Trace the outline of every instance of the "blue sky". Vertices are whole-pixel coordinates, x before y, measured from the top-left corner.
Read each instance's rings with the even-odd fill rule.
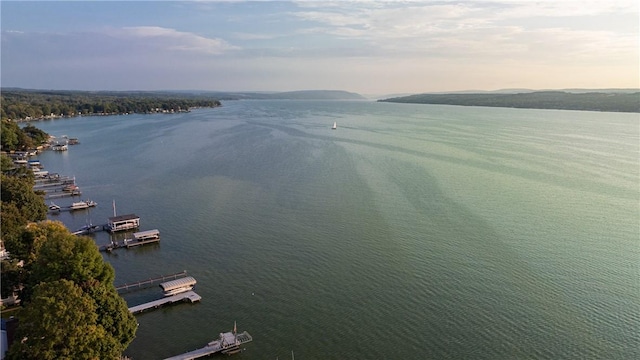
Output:
[[[367,94],[412,93],[477,89],[488,90],[507,88],[554,89],[567,88],[639,88],[639,6],[636,0],[551,0],[529,1],[507,0],[465,1],[361,1],[195,1],[191,2],[153,1],[0,1],[2,39],[0,79],[2,86],[48,89],[108,90],[160,90],[283,91],[317,89],[338,89]]]

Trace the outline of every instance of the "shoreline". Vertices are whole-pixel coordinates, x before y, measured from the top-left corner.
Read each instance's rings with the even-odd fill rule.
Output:
[[[66,115],[52,115],[34,118],[14,119],[8,119],[6,120],[17,122],[25,122],[38,121],[51,120],[71,118],[81,117],[98,116],[114,116],[136,114],[141,115],[164,114],[189,113],[194,109],[205,108],[215,108],[223,106],[221,105],[214,105],[216,106],[202,107],[204,106],[189,107],[188,109],[168,110],[158,110],[143,112],[125,112],[103,113],[80,114]]]

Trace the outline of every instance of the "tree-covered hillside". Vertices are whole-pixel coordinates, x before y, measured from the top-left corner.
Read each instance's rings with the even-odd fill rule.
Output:
[[[2,89],[1,96],[1,118],[15,121],[53,117],[84,115],[169,112],[185,111],[195,107],[216,107],[222,104],[211,96],[183,93],[153,92],[105,92],[28,90],[20,89]]]
[[[640,92],[626,93],[599,92],[575,93],[560,91],[538,91],[536,92],[509,94],[498,93],[452,94],[421,94],[378,100],[385,102],[432,104],[438,104],[472,106],[505,107],[522,108],[551,109],[578,110],[616,112],[640,112]]]

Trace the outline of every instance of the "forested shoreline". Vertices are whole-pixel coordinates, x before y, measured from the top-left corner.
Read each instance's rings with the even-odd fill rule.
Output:
[[[25,166],[17,165],[7,154],[1,153],[1,162],[0,247],[9,253],[2,253],[0,290],[3,299],[9,297],[19,300],[20,307],[10,313],[15,332],[11,336],[6,359],[114,359],[122,359],[122,353],[133,340],[137,329],[136,319],[129,311],[126,303],[114,286],[115,272],[112,266],[103,259],[93,239],[89,237],[73,235],[61,222],[46,220],[47,209],[42,192],[34,190],[35,180],[34,173]],[[48,134],[28,124],[28,132],[21,129],[14,121],[2,120],[3,150],[28,148],[47,138]]]
[[[378,100],[382,102],[432,104],[471,106],[500,107],[543,109],[574,110],[618,112],[640,112],[640,92],[626,92],[622,93],[602,92],[573,93],[562,91],[537,91],[533,92],[509,94],[495,93],[436,94],[419,94]]]
[[[221,106],[220,101],[209,96],[196,94],[163,92],[132,92],[102,91],[98,92],[12,89],[2,89],[0,97],[1,107],[1,120],[19,121],[78,116],[107,115],[137,113],[168,113],[188,111],[193,108],[202,107],[216,107]]]

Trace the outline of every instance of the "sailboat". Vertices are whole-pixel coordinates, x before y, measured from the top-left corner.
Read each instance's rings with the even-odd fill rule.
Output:
[[[337,128],[337,122],[334,122],[334,123],[331,129],[334,130],[338,129]]]

